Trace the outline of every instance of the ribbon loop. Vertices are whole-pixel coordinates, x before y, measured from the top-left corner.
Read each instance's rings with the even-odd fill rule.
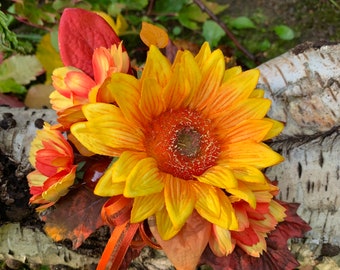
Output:
[[[123,261],[125,255],[139,227],[139,223],[131,224],[130,221],[130,214],[133,200],[125,197],[121,195],[122,196],[115,196],[111,198],[106,202],[102,208],[101,215],[104,221],[108,224],[114,226],[111,236],[105,248],[101,258],[97,266],[97,270],[105,270],[103,269],[117,270],[119,269]]]

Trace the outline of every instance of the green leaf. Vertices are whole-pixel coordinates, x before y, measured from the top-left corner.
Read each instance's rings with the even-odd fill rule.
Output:
[[[15,33],[14,33],[8,29],[8,23],[9,19],[1,10],[0,13],[0,51],[10,51],[15,49],[18,45],[18,41],[16,36]]]
[[[113,4],[116,3],[124,4],[125,8],[128,10],[140,10],[140,11],[144,9],[148,4],[148,0],[113,0],[112,2]]]
[[[155,6],[154,8],[156,12],[161,13],[174,13],[179,12],[188,1],[189,0],[164,0],[160,1],[155,1]]]
[[[197,22],[203,22],[207,20],[208,16],[207,14],[203,13],[199,7],[195,5],[189,5],[184,7],[180,10],[180,11],[178,15],[179,22],[184,26],[192,30],[196,30],[199,28]]]
[[[236,18],[232,20],[231,19],[230,25],[232,28],[239,29],[252,29],[256,28],[256,27],[252,20],[245,16],[241,16]]]
[[[43,26],[46,23],[55,23],[57,14],[54,8],[52,3],[47,3],[43,5],[39,5],[38,1],[32,0],[23,0],[15,3],[15,12],[23,19],[25,19],[31,23],[35,25]]]
[[[295,36],[295,34],[293,30],[289,27],[285,25],[277,25],[274,29],[275,33],[279,36],[280,39],[285,40],[292,40]]]
[[[12,93],[22,95],[20,94],[25,94],[27,91],[27,89],[23,86],[22,85],[17,83],[14,79],[10,78],[9,78],[5,80],[0,80],[0,93]]]
[[[215,47],[218,43],[220,40],[225,34],[224,30],[215,22],[210,20],[208,20],[204,22],[203,26],[203,30],[202,34],[206,41],[208,41],[211,47]]]
[[[41,64],[38,60],[35,55],[14,55],[3,61],[0,66],[0,80],[6,80],[12,78],[18,83],[23,85],[27,84],[31,81],[37,79],[35,78],[43,72],[43,68]]]
[[[271,44],[269,40],[268,39],[264,39],[264,40],[260,42],[258,46],[259,50],[264,52],[264,51],[268,50],[271,46]]]

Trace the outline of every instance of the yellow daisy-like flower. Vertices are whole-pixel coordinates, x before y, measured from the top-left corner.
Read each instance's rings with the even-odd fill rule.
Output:
[[[87,121],[73,124],[70,131],[88,150],[101,155],[120,157],[106,172],[96,186],[95,193],[102,196],[122,195],[134,199],[131,214],[131,222],[136,223],[155,215],[158,232],[164,240],[170,239],[178,233],[194,211],[221,230],[238,230],[240,223],[232,204],[242,200],[252,208],[256,209],[258,201],[263,197],[273,198],[271,194],[273,186],[266,181],[261,169],[280,163],[284,159],[261,141],[277,136],[282,129],[282,124],[265,116],[271,104],[270,100],[263,98],[263,91],[255,89],[259,75],[259,70],[251,70],[244,72],[238,67],[225,70],[225,58],[220,50],[211,51],[206,42],[195,57],[188,51],[178,51],[173,65],[156,47],[151,46],[140,80],[128,74],[115,73],[103,83],[97,94],[98,103],[83,105],[83,112]]]

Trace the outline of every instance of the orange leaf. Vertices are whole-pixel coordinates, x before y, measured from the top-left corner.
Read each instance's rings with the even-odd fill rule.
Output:
[[[153,235],[164,251],[169,259],[174,265],[177,270],[190,270],[195,269],[200,259],[201,255],[208,243],[211,229],[211,224],[200,216],[197,212],[194,211],[178,234],[169,240],[163,240],[160,235],[156,227],[152,218],[149,218],[149,223],[150,229]]]
[[[46,223],[44,229],[49,236],[55,241],[60,241],[64,239],[69,239],[72,241],[74,249],[78,248],[88,236],[98,228],[104,224],[101,218],[101,209],[107,198],[100,197],[93,194],[93,192],[85,187],[81,187],[68,193],[68,195],[59,200],[55,207],[57,207],[42,218]]]
[[[142,28],[140,33],[140,37],[143,42],[149,47],[152,45],[154,45],[159,48],[163,48],[167,46],[169,39],[168,35],[166,31],[159,27],[146,22],[142,22]]]

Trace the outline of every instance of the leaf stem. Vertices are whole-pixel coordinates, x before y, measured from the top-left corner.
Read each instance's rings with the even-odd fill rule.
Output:
[[[226,34],[232,41],[239,50],[243,52],[242,53],[246,55],[246,57],[254,61],[255,59],[254,55],[250,53],[247,49],[242,46],[233,34],[219,18],[200,0],[194,0],[194,3],[204,12],[208,14],[210,18],[216,22],[224,31]]]

